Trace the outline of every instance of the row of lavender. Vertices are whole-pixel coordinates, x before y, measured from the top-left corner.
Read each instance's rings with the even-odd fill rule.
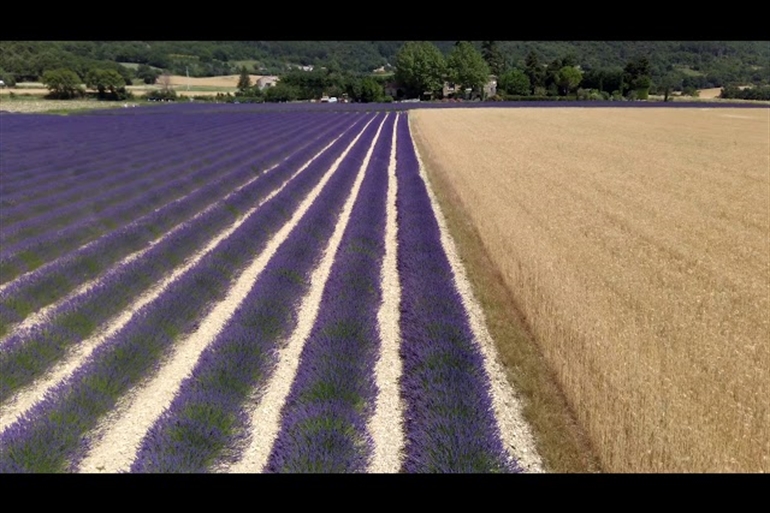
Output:
[[[254,187],[219,209],[221,221],[214,215],[176,234],[131,264],[108,275],[97,287],[61,308],[53,322],[4,344],[0,353],[0,409],[13,393],[31,382],[151,284],[161,278],[232,220],[224,212],[246,213],[244,222],[105,341],[70,377],[47,392],[44,399],[0,434],[0,472],[74,471],[88,452],[93,428],[132,387],[153,374],[179,341],[200,329],[202,320],[225,296],[240,272],[259,256],[316,190],[320,192],[278,247],[227,324],[207,345],[190,376],[181,383],[172,404],[147,432],[130,469],[134,472],[205,472],[238,461],[252,433],[268,427],[249,415],[281,364],[281,355],[307,307],[308,293],[319,270],[332,255],[318,308],[296,364],[296,375],[283,403],[277,436],[262,470],[269,472],[366,472],[375,444],[367,430],[378,392],[373,373],[382,343],[377,317],[382,301],[381,277],[385,244],[386,197],[392,152],[396,158],[398,240],[397,267],[401,287],[400,328],[404,375],[399,387],[406,406],[403,472],[515,472],[520,470],[504,449],[492,413],[487,378],[440,240],[440,234],[414,152],[405,115],[394,112],[345,117],[346,122],[328,129],[341,137],[306,166],[299,167],[330,138],[320,138],[253,183]]]
[[[242,144],[250,141],[258,141],[269,133],[269,124],[256,127],[248,127],[252,122],[243,119],[239,124],[228,124],[195,145],[191,136],[173,138],[156,127],[148,127],[141,131],[136,126],[125,129],[130,132],[140,132],[132,136],[120,138],[121,142],[139,139],[131,147],[124,144],[107,154],[111,141],[102,136],[97,138],[86,132],[87,126],[72,127],[82,137],[95,137],[94,146],[104,147],[105,153],[101,155],[93,150],[79,156],[80,164],[61,159],[55,149],[35,152],[39,158],[48,154],[47,164],[24,169],[24,154],[17,152],[14,158],[8,158],[6,175],[0,194],[5,207],[0,216],[6,226],[19,221],[31,219],[41,206],[49,214],[53,207],[60,208],[91,196],[95,192],[100,194],[124,186],[128,181],[154,177],[170,166],[180,169],[200,167],[202,158],[216,159],[216,155],[210,155],[213,151],[222,149],[222,145],[239,148],[238,142],[232,139],[240,136]],[[125,152],[136,152],[138,157],[128,160],[119,158]],[[139,136],[146,136],[148,132],[155,132],[153,141],[146,141]],[[60,162],[68,162],[65,167]],[[164,177],[158,176],[160,182]]]
[[[374,121],[366,130],[287,239],[274,255],[229,323],[203,355],[190,378],[185,382],[171,407],[150,432],[143,444],[131,470],[142,472],[202,472],[218,459],[221,464],[222,454],[214,449],[235,447],[242,439],[249,423],[243,407],[254,389],[263,386],[274,370],[280,345],[296,327],[298,312],[297,308],[310,285],[310,274],[322,257],[325,244],[336,224],[340,211],[357,175],[365,152],[372,143],[379,119]]]
[[[339,152],[347,137],[354,137],[356,130],[352,127],[329,149],[300,174],[296,173],[297,161],[282,165],[283,173],[277,168],[267,176],[289,184],[260,208],[254,209],[237,230],[218,244],[190,269],[132,317],[125,327],[110,337],[95,350],[89,359],[68,378],[46,394],[44,399],[0,435],[0,470],[7,472],[51,472],[67,470],[87,448],[89,432],[130,388],[149,375],[180,338],[197,330],[201,320],[217,302],[224,298],[233,280],[249,261],[262,250],[269,239],[291,215],[296,206]],[[2,376],[32,362],[40,351],[26,349],[31,341],[22,341],[0,355],[3,366]],[[77,333],[57,332],[58,326],[50,329],[45,342],[50,351],[59,351],[62,337],[76,345],[81,338]],[[105,287],[118,292],[121,284],[128,285],[131,280],[121,280],[115,286],[111,283]],[[243,200],[253,205],[260,199],[252,193]],[[77,309],[77,313],[89,320],[92,311]],[[84,298],[85,302],[99,309],[101,303]]]
[[[273,146],[277,138],[290,136],[289,127],[312,134],[310,124],[324,122],[316,116],[298,114],[294,116],[270,116],[263,120],[249,116],[226,116],[222,119],[210,119],[215,123],[225,123],[228,128],[222,135],[223,139],[210,141],[199,134],[198,151],[189,151],[186,144],[178,146],[161,133],[156,134],[163,144],[143,150],[126,165],[121,153],[117,152],[107,161],[96,158],[80,176],[74,178],[82,184],[74,194],[81,194],[81,201],[72,204],[72,186],[60,191],[61,199],[46,195],[39,197],[34,191],[45,188],[47,183],[55,183],[72,168],[59,163],[57,172],[42,173],[14,193],[13,186],[5,178],[0,189],[0,202],[4,202],[1,233],[0,268],[2,283],[51,259],[110,230],[116,229],[232,170],[235,166],[248,162],[257,170],[268,163],[253,158]],[[21,155],[5,164],[4,175],[13,176],[13,171],[25,157]],[[118,190],[109,190],[93,173],[118,181]],[[133,122],[125,130],[130,133],[141,132],[141,124]],[[181,125],[186,120],[171,115]],[[66,203],[63,207],[55,208],[57,203]],[[283,146],[284,153],[289,151],[290,146]],[[49,159],[56,160],[52,154]]]
[[[299,164],[316,153],[346,126],[337,124],[345,119],[331,123],[330,129],[304,147],[298,141],[294,141],[295,153],[278,167],[212,205],[168,234],[139,258],[110,270],[95,286],[83,293],[70,297],[50,314],[47,321],[31,329],[15,332],[0,345],[0,400],[6,399],[17,390],[37,378],[63,357],[70,348],[94,334],[98,327],[131,306],[139,296],[180,265],[191,255],[205,247],[215,236],[275,190],[289,178]],[[117,233],[90,250],[83,258],[99,259],[105,269],[109,265],[114,248],[121,246],[121,234]],[[64,265],[51,270],[52,276],[59,279],[70,277],[75,281],[77,267]],[[189,197],[189,209],[208,207],[203,197]],[[20,287],[17,291],[22,298],[29,298],[30,292]]]
[[[406,451],[405,472],[473,472],[483,469],[496,472],[519,471],[517,464],[507,455],[496,427],[488,380],[484,368],[482,356],[475,340],[446,254],[441,243],[441,234],[425,184],[419,173],[419,165],[407,123],[400,125],[399,141],[405,141],[397,147],[398,164],[397,173],[399,193],[397,199],[399,245],[398,258],[402,292],[401,305],[401,355],[404,363],[402,393],[406,403]]]
[[[0,205],[4,206],[1,216],[19,216],[25,208],[32,208],[41,202],[50,206],[52,197],[66,199],[70,195],[76,198],[84,188],[98,190],[120,177],[141,175],[141,167],[151,165],[158,170],[170,165],[197,167],[213,151],[239,134],[251,136],[268,134],[264,122],[256,126],[254,116],[227,116],[210,125],[201,119],[180,118],[175,113],[151,118],[151,122],[137,118],[133,122],[128,118],[119,123],[102,118],[80,117],[69,120],[66,128],[60,126],[62,119],[49,119],[50,127],[38,127],[37,119],[33,116],[3,120],[3,159],[4,179],[0,187]],[[30,142],[43,141],[44,147],[40,148]],[[186,127],[187,132],[179,133],[178,126]],[[70,148],[74,148],[75,154],[70,156]],[[126,155],[131,155],[130,159],[122,158]]]
[[[420,178],[406,119],[402,118],[398,131],[399,229],[399,267],[403,287],[401,331],[404,366],[403,396],[408,406],[404,472],[514,472],[520,470],[504,449],[497,431],[483,365],[459,299],[424,183]],[[385,204],[390,141],[394,118],[383,125],[364,178],[327,281],[317,318],[301,352],[297,373],[282,409],[281,427],[264,468],[267,472],[366,472],[374,450],[366,425],[373,412],[377,391],[373,378],[381,341],[376,316],[382,300],[380,269],[384,252]],[[205,472],[219,459],[219,465],[237,460],[248,432],[265,428],[250,424],[244,405],[252,390],[264,386],[277,362],[276,342],[295,328],[299,295],[307,291],[311,270],[309,262],[317,259],[331,228],[321,229],[331,212],[340,208],[341,196],[326,190],[301,226],[297,228],[239,310],[237,318],[207,351],[171,407],[153,427],[131,469],[135,472]],[[233,360],[240,361],[238,379],[229,372]],[[306,237],[315,222],[316,241]]]
[[[206,213],[196,224],[204,226],[203,231],[211,232],[219,228],[224,219],[218,224],[205,221],[216,214],[232,217],[245,208],[232,201],[220,206],[216,212],[205,211],[235,191],[236,187],[243,187],[241,197],[247,197],[253,187],[259,188],[263,182],[258,180],[270,164],[274,164],[284,157],[296,162],[299,149],[310,151],[320,148],[325,138],[331,136],[346,119],[343,115],[325,126],[318,120],[312,123],[300,116],[288,126],[273,126],[274,135],[254,141],[248,140],[244,145],[248,150],[238,152],[238,160],[224,158],[204,168],[201,175],[208,182],[183,196],[172,186],[157,186],[167,194],[155,193],[156,198],[168,200],[153,210],[141,204],[140,196],[133,202],[141,205],[136,210],[126,206],[123,210],[135,216],[132,221],[117,229],[111,231],[87,245],[78,247],[71,240],[68,245],[76,247],[68,253],[63,244],[48,245],[37,253],[48,257],[48,263],[11,281],[11,276],[6,276],[7,284],[0,293],[0,337],[8,332],[11,326],[21,322],[33,312],[58,300],[86,281],[97,277],[122,259],[155,243],[162,237],[180,228],[194,217]],[[63,233],[77,232],[77,222],[73,227]],[[303,141],[314,141],[302,149]],[[230,214],[220,213],[225,206]],[[59,240],[63,232],[55,232]],[[177,257],[186,255],[177,251]],[[156,203],[147,198],[151,205]]]

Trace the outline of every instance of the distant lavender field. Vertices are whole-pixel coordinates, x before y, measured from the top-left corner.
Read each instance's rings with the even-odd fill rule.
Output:
[[[130,108],[118,106],[114,109],[105,108],[81,112],[77,115],[102,117],[115,115],[142,116],[148,113],[159,114],[223,113],[248,112],[297,112],[406,111],[414,109],[435,108],[560,108],[568,107],[589,108],[715,108],[766,109],[770,108],[767,104],[747,102],[723,102],[681,101],[670,102],[654,101],[606,101],[602,100],[582,101],[510,101],[488,102],[402,102],[380,103],[322,103],[300,102],[278,103],[229,103],[195,102],[162,103],[154,105],[142,105]],[[26,116],[30,114],[1,112],[5,120]],[[39,119],[38,125],[48,125]],[[50,117],[60,118],[61,116],[46,115]],[[39,118],[42,114],[34,114]]]
[[[324,105],[302,104],[219,105],[191,103],[118,109],[70,116],[2,114],[0,208],[0,473],[81,472],[96,457],[115,420],[148,409],[160,413],[138,418],[144,434],[123,463],[115,464],[120,472],[219,472],[238,462],[263,421],[255,412],[266,406],[278,413],[277,435],[262,450],[266,461],[252,472],[368,472],[380,443],[368,430],[381,392],[374,372],[385,339],[378,318],[381,308],[389,175],[396,182],[397,257],[393,269],[401,289],[398,311],[400,357],[404,370],[396,385],[405,408],[402,418],[391,419],[395,435],[403,439],[394,473],[520,472],[515,455],[507,453],[491,407],[489,377],[441,243],[441,234],[414,153],[406,117],[411,107],[452,108],[441,104]],[[148,382],[161,382],[173,400],[166,404],[133,404],[131,400]],[[194,337],[205,341],[188,374],[174,374],[178,350]],[[282,404],[261,405],[261,399],[287,367],[296,369]],[[281,360],[282,352],[301,322],[312,322],[296,362]],[[233,297],[236,282],[271,246],[276,248],[245,293]],[[310,280],[327,254],[334,260],[320,283]],[[232,313],[214,330],[212,313],[226,306]],[[302,309],[310,294],[321,297],[317,313]],[[332,232],[340,232],[336,248],[330,248]],[[473,107],[506,107],[501,104],[469,104]]]

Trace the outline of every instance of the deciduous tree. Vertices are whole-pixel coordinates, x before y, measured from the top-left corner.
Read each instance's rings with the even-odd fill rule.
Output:
[[[446,61],[443,55],[437,47],[428,41],[409,41],[404,44],[396,55],[395,62],[396,69],[395,80],[407,90],[411,96],[420,95],[425,92],[438,93],[443,89],[444,77],[446,70]]]
[[[466,41],[460,41],[452,50],[447,60],[448,75],[451,81],[463,88],[483,93],[483,87],[489,81],[490,70],[482,55],[472,44]]]
[[[649,60],[644,55],[628,62],[624,69],[623,80],[623,86],[622,93],[627,96],[631,91],[635,91],[636,98],[646,98],[651,86],[651,66]]]
[[[525,96],[531,94],[531,86],[529,77],[522,70],[514,68],[505,72],[498,80],[498,89],[510,95],[520,95]]]
[[[173,89],[171,83],[171,75],[165,70],[158,79],[158,82],[161,87],[161,93],[167,93]]]
[[[141,79],[145,84],[150,85],[155,84],[161,72],[145,64],[141,64],[137,67],[136,74],[137,78]]]
[[[88,88],[97,90],[99,98],[107,98],[115,100],[123,99],[128,95],[125,86],[125,80],[117,71],[104,69],[91,69],[86,76],[85,83]]]
[[[67,69],[62,68],[43,72],[42,82],[50,92],[51,97],[59,99],[69,99],[81,96],[84,92],[81,79],[74,71]]]
[[[671,71],[666,74],[660,79],[659,88],[664,96],[664,102],[669,102],[671,93],[678,87],[681,87],[681,78],[678,74],[673,71]]]
[[[295,86],[280,81],[274,86],[270,87],[265,90],[264,95],[265,101],[270,102],[284,102],[295,101],[300,98],[300,90]]]
[[[563,95],[567,95],[578,87],[582,79],[582,73],[576,66],[563,66],[559,71],[557,77],[557,83],[560,89],[560,93]]]
[[[370,77],[366,77],[361,80],[361,92],[360,101],[364,103],[377,102],[381,102],[384,95],[383,87],[374,79]]]

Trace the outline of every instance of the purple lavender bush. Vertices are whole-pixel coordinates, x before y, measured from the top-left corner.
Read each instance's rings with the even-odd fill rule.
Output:
[[[140,258],[111,271],[93,288],[86,293],[69,300],[54,311],[51,320],[26,332],[13,335],[0,346],[3,350],[0,354],[0,402],[20,387],[32,381],[62,357],[68,348],[91,335],[98,326],[127,307],[134,298],[170,272],[186,258],[199,249],[234,220],[235,212],[245,212],[276,189],[294,173],[296,166],[309,159],[331,140],[342,128],[338,127],[336,132],[323,132],[323,136],[302,147],[303,142],[294,142],[299,148],[290,159],[219,204],[205,214],[187,223],[162,242],[156,245]]]
[[[131,468],[131,472],[205,472],[217,461],[226,461],[235,457],[245,438],[248,421],[244,406],[253,390],[266,382],[277,361],[277,349],[296,324],[298,307],[309,286],[310,274],[319,261],[353,182],[364,153],[372,141],[377,123],[374,119],[295,228],[270,260],[251,290],[222,331],[203,354],[189,379],[185,380],[173,403],[147,434]],[[326,160],[311,167],[316,182],[333,161]],[[341,143],[347,146],[359,130],[345,135]]]
[[[301,354],[297,375],[282,411],[281,428],[266,467],[267,472],[316,473],[366,472],[373,449],[367,429],[367,422],[372,414],[377,391],[374,379],[374,366],[379,353],[380,341],[377,315],[381,301],[380,271],[384,250],[389,155],[395,115],[391,115],[383,126],[368,166],[325,286],[318,316]]]
[[[0,472],[64,472],[74,470],[88,448],[88,431],[96,426],[99,419],[114,407],[118,398],[154,370],[175,341],[197,329],[199,323],[218,301],[222,300],[241,269],[264,248],[270,238],[289,218],[342,148],[339,141],[245,222],[239,229],[176,281],[157,298],[138,312],[124,328],[97,348],[88,360],[69,379],[57,386],[22,418],[0,434]]]
[[[397,170],[398,191],[397,195],[398,249],[397,263],[401,284],[401,320],[403,373],[401,382],[402,396],[405,401],[405,460],[402,471],[409,473],[470,473],[515,472],[521,470],[509,457],[502,443],[493,412],[488,378],[485,373],[482,356],[476,344],[446,255],[441,244],[439,227],[424,183],[421,176],[405,115],[398,127]]]

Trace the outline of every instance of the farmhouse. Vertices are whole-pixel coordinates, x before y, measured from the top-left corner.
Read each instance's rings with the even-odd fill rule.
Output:
[[[457,97],[463,97],[465,92],[470,92],[469,90],[464,91],[456,84],[445,80],[441,94],[442,98]],[[396,99],[401,99],[404,95],[404,91],[397,82],[392,81],[385,84],[384,89],[384,93]],[[485,98],[496,95],[497,89],[497,77],[491,74],[488,81],[485,85],[483,90]],[[428,98],[432,97],[431,92],[425,92],[423,97]]]
[[[497,89],[497,77],[494,75],[490,75],[487,83],[484,87],[484,97],[487,98],[493,96],[497,93],[496,87]]]
[[[458,95],[463,96],[463,93],[470,93],[470,89],[461,90],[456,84],[449,82],[445,82],[442,90],[442,94],[444,98]],[[488,81],[483,88],[483,97],[487,98],[496,94],[497,82],[497,77],[494,75],[490,75]]]
[[[256,85],[262,90],[266,88],[275,86],[279,79],[279,76],[264,76],[257,79]]]
[[[398,83],[394,81],[386,83],[384,87],[384,91],[385,95],[391,96],[392,98],[396,99],[400,98],[404,96],[404,92],[402,88],[400,88]]]

